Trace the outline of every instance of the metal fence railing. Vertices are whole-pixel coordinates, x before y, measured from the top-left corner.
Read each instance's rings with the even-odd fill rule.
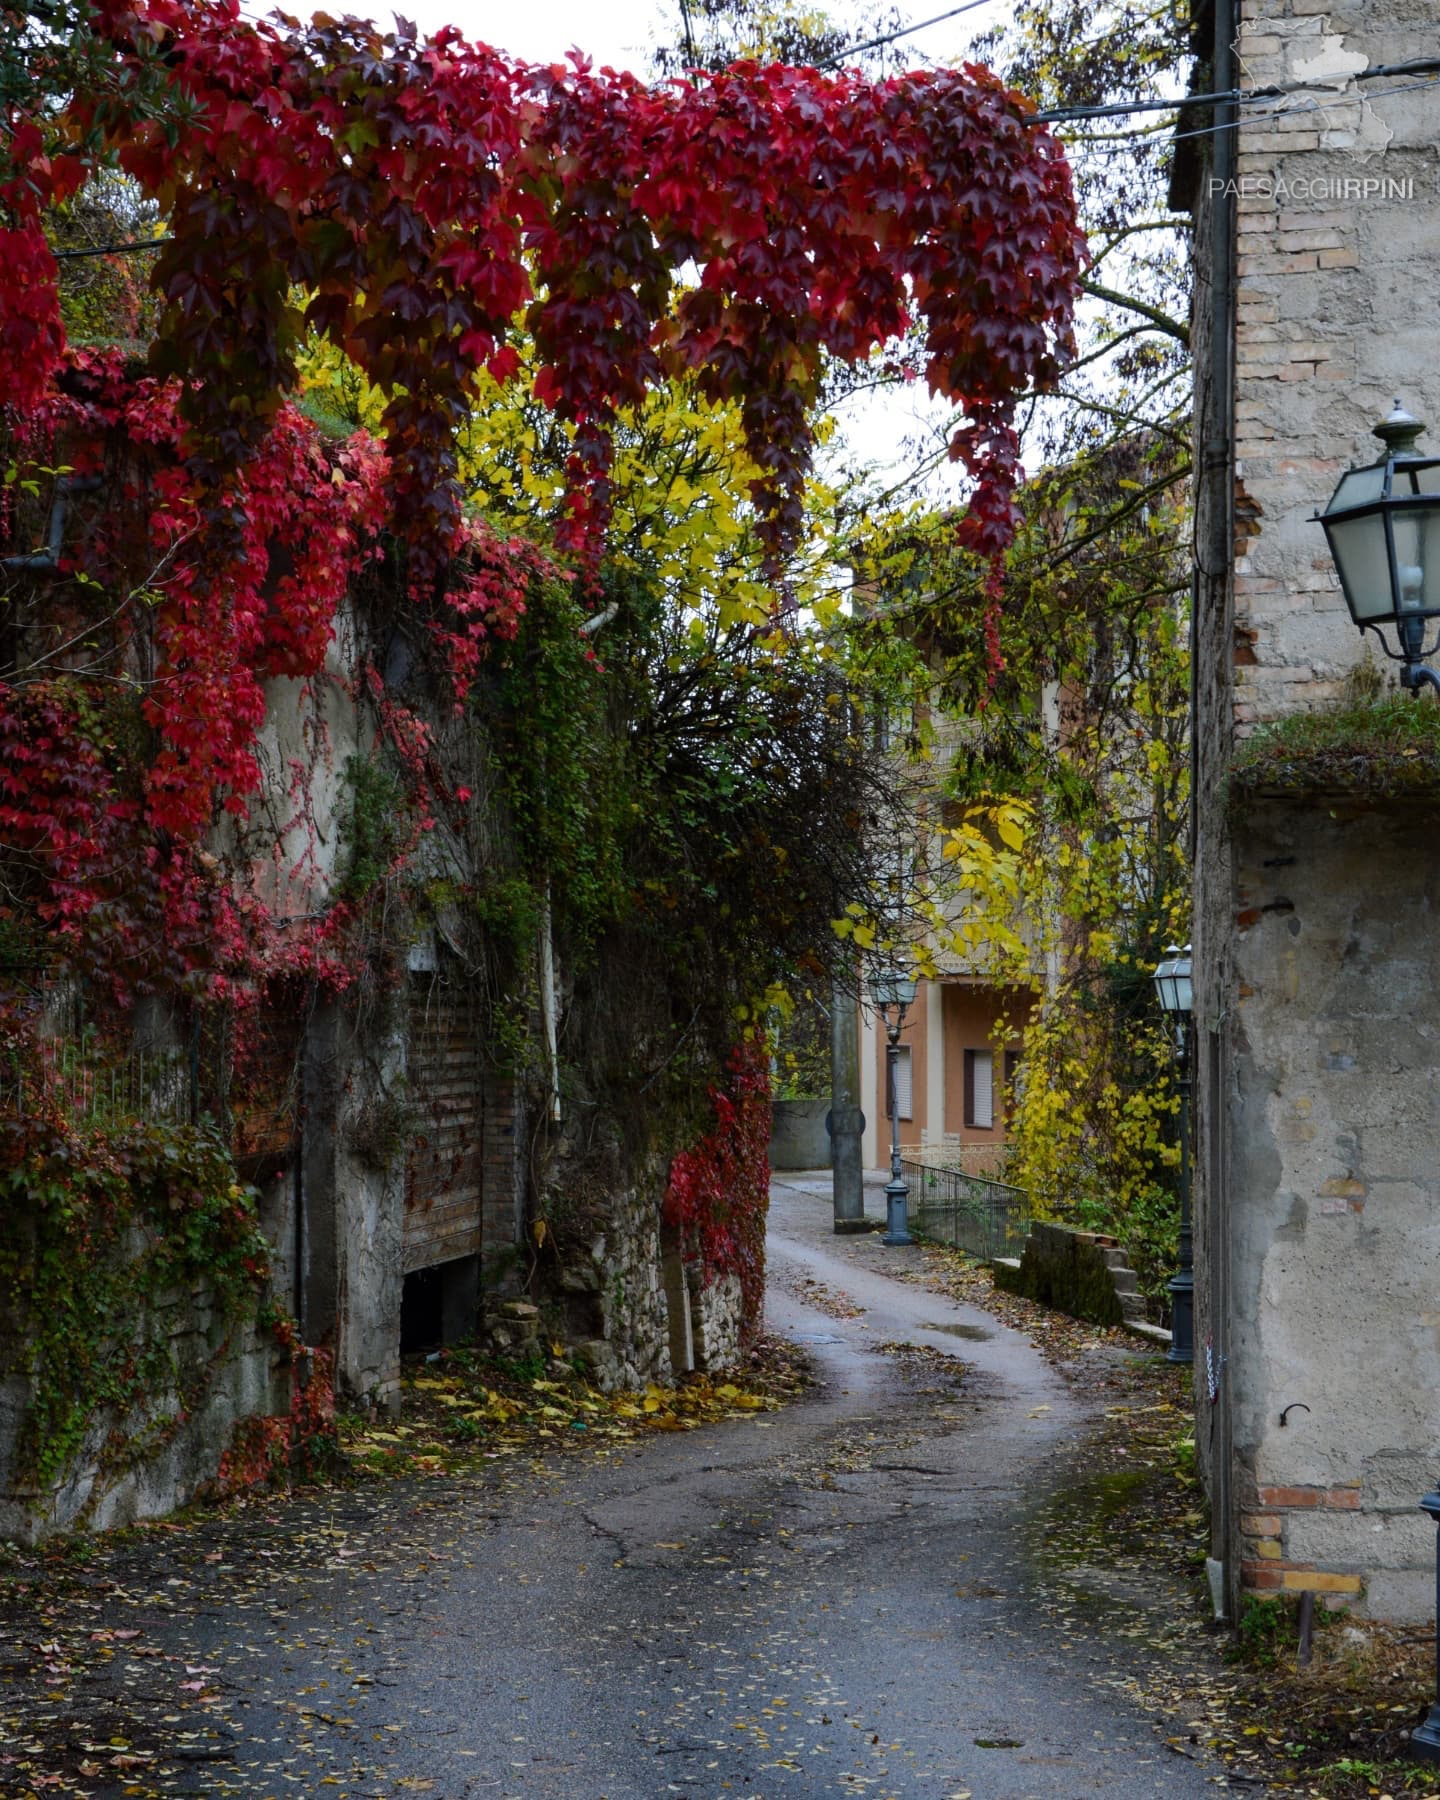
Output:
[[[55,1108],[76,1125],[99,1126],[146,1120],[185,1121],[196,1114],[196,1071],[192,1053],[170,1049],[136,1050],[121,1058],[101,1058],[85,1043],[58,1037],[40,1039],[25,1054],[0,1057],[0,1111],[27,1117]]]
[[[1029,1191],[955,1168],[905,1160],[902,1165],[909,1190],[909,1220],[911,1227],[932,1240],[953,1246],[979,1258],[1018,1257],[1030,1227],[1032,1202]]]

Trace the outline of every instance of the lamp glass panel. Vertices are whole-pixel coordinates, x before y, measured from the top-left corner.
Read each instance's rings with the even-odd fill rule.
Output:
[[[1193,985],[1190,959],[1188,955],[1178,963],[1175,979],[1176,1005],[1174,1010],[1183,1015],[1189,1015],[1193,1009]]]
[[[907,976],[901,976],[898,980],[896,986],[896,997],[899,1004],[907,1008],[913,1003],[916,995],[917,985],[915,979]]]
[[[1188,1014],[1193,1008],[1192,966],[1189,949],[1181,950],[1173,946],[1154,972],[1153,980],[1162,1010],[1171,1016]]]
[[[1332,513],[1379,500],[1383,494],[1385,467],[1383,463],[1348,472],[1340,481],[1326,511]]]
[[[1395,601],[1392,595],[1383,515],[1377,512],[1357,518],[1337,520],[1326,517],[1322,519],[1348,604],[1358,624],[1394,617]]]
[[[1440,498],[1435,503],[1417,502],[1395,509],[1391,516],[1402,611],[1412,611],[1424,614],[1440,612]]]
[[[897,990],[905,979],[900,970],[881,970],[873,975],[870,982],[872,996],[876,1004],[882,1007],[901,1003]]]
[[[1433,462],[1414,469],[1412,473],[1412,482],[1416,492],[1429,495],[1440,495],[1440,462]]]

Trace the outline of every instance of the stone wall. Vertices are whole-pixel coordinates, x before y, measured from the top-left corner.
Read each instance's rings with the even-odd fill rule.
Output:
[[[122,1419],[103,1411],[95,1417],[87,1439],[60,1480],[41,1488],[16,1465],[17,1446],[32,1394],[32,1381],[18,1373],[0,1380],[0,1538],[30,1544],[59,1532],[80,1528],[107,1529],[165,1515],[210,1487],[245,1421],[289,1411],[290,1371],[274,1340],[251,1327],[234,1331],[227,1351],[203,1289],[163,1298],[157,1310],[173,1348],[174,1364],[187,1384],[213,1364],[199,1400],[186,1411],[177,1393],[152,1395],[141,1413]]]
[[[1440,1390],[1440,1307],[1433,1278],[1440,1263],[1440,1089],[1437,1085],[1440,873],[1433,852],[1438,816],[1430,811],[1361,808],[1333,799],[1307,807],[1259,801],[1236,823],[1241,925],[1236,934],[1236,1070],[1229,1226],[1234,1287],[1229,1361],[1244,1587],[1260,1592],[1312,1588],[1349,1597],[1372,1616],[1420,1620],[1433,1611],[1434,1530],[1416,1506],[1437,1475],[1435,1396]]]
[[[558,1221],[557,1256],[534,1286],[532,1298],[539,1302],[544,1332],[584,1360],[597,1382],[608,1390],[637,1389],[649,1382],[668,1383],[693,1370],[711,1372],[732,1366],[739,1360],[742,1314],[739,1281],[731,1276],[707,1280],[694,1249],[661,1225],[667,1163],[651,1157],[626,1177],[615,1174],[613,1165],[584,1175],[562,1158],[552,1170],[541,1215]],[[584,1215],[598,1221],[587,1231],[564,1223],[567,1188],[572,1204],[580,1198]],[[583,1197],[593,1190],[597,1204],[583,1208]]]
[[[1071,1316],[1105,1326],[1115,1326],[1144,1313],[1134,1273],[1127,1267],[1125,1254],[1113,1237],[1045,1223],[1031,1224],[1018,1266],[1003,1259],[993,1264],[996,1285]]]
[[[714,1373],[733,1368],[739,1359],[743,1318],[743,1298],[738,1276],[717,1276],[706,1283],[702,1270],[692,1264],[686,1270],[689,1289],[694,1366],[704,1373]]]
[[[1430,1241],[1418,1175],[1440,1152],[1430,1087],[1436,1055],[1419,1006],[1428,982],[1433,909],[1425,870],[1426,832],[1411,819],[1357,812],[1327,794],[1268,801],[1233,819],[1228,806],[1232,745],[1267,722],[1334,703],[1365,649],[1344,605],[1321,529],[1312,520],[1347,466],[1376,459],[1371,428],[1397,397],[1436,428],[1421,444],[1440,445],[1440,194],[1431,98],[1402,80],[1355,81],[1358,72],[1425,53],[1433,8],[1406,0],[1237,0],[1240,87],[1303,86],[1268,108],[1246,106],[1237,136],[1233,382],[1214,383],[1210,273],[1223,266],[1221,198],[1196,174],[1196,442],[1201,461],[1195,688],[1195,1153],[1198,1448],[1212,1499],[1214,1555],[1224,1564],[1227,1594],[1317,1589],[1378,1615],[1409,1616],[1426,1606],[1434,1537],[1412,1509],[1439,1451],[1430,1400],[1435,1331],[1413,1274]],[[1207,472],[1225,468],[1233,404],[1233,480],[1222,496]],[[1389,1044],[1374,1002],[1383,991],[1400,1024]]]
[[[1440,445],[1440,370],[1434,297],[1440,277],[1440,191],[1436,185],[1433,92],[1403,91],[1405,82],[1355,82],[1355,72],[1423,53],[1421,26],[1434,23],[1430,11],[1405,0],[1243,0],[1238,48],[1242,87],[1304,82],[1309,90],[1247,112],[1239,135],[1235,408],[1236,508],[1234,656],[1236,724],[1242,733],[1259,722],[1331,700],[1362,651],[1313,512],[1327,501],[1344,468],[1378,454],[1370,429],[1400,395],[1411,412],[1437,426],[1429,442]]]

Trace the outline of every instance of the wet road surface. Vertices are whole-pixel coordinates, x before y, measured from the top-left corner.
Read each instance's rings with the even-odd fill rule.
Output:
[[[205,1559],[250,1568],[249,1602],[207,1601],[204,1567],[149,1568],[154,1635],[218,1690],[217,1731],[164,1776],[162,1791],[188,1795],[512,1796],[520,1800],[818,1800],[857,1794],[876,1800],[1018,1800],[1212,1796],[1224,1772],[1167,1750],[1152,1722],[1125,1702],[1109,1653],[1065,1639],[1035,1597],[1026,1543],[1037,1495],[1054,1489],[1084,1432],[1081,1409],[1025,1339],[984,1313],[890,1278],[915,1253],[832,1236],[822,1183],[775,1186],[767,1322],[809,1346],[824,1384],[786,1410],[627,1445],[602,1458],[561,1457],[546,1473],[512,1469],[492,1487],[446,1479],[342,1495],[297,1530],[286,1512],[231,1527],[230,1546]]]

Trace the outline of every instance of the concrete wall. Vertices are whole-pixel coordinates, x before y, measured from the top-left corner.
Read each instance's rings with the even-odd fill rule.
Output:
[[[227,1341],[214,1321],[207,1291],[198,1287],[160,1298],[154,1316],[160,1337],[168,1338],[181,1385],[197,1387],[201,1397],[187,1406],[178,1392],[147,1395],[145,1407],[126,1419],[102,1408],[92,1419],[89,1434],[62,1479],[43,1488],[26,1479],[15,1463],[16,1447],[32,1398],[32,1381],[21,1373],[0,1380],[0,1538],[28,1544],[77,1528],[108,1529],[164,1515],[210,1487],[245,1421],[286,1413],[290,1403],[290,1372],[274,1340],[253,1327],[234,1327]]]
[[[769,1152],[770,1167],[777,1170],[803,1170],[829,1167],[831,1160],[830,1142],[826,1124],[832,1103],[827,1099],[774,1100],[771,1105],[772,1123]]]
[[[1197,543],[1231,545],[1200,559],[1195,672],[1197,1443],[1214,1502],[1214,1552],[1227,1562],[1230,1594],[1315,1588],[1377,1615],[1425,1616],[1432,1605],[1433,1534],[1413,1510],[1440,1451],[1433,1407],[1436,1315],[1417,1273],[1440,1245],[1427,1223],[1434,1201],[1421,1172],[1440,1161],[1440,1124],[1431,1095],[1437,1048],[1423,1011],[1434,981],[1427,829],[1410,815],[1354,812],[1326,796],[1263,802],[1232,824],[1226,798],[1232,744],[1268,721],[1335,702],[1362,652],[1314,514],[1346,468],[1378,454],[1370,429],[1397,396],[1440,431],[1440,209],[1432,96],[1396,80],[1356,82],[1359,71],[1427,53],[1434,7],[1412,0],[1238,0],[1239,85],[1304,84],[1269,112],[1247,107],[1237,139],[1233,382],[1212,380],[1210,299],[1224,212],[1202,169],[1195,199],[1197,438],[1203,464],[1223,464],[1233,403],[1233,488],[1200,487]]]
[[[1440,1083],[1440,1025],[1433,1002],[1440,978],[1435,814],[1358,810],[1333,802],[1308,809],[1259,801],[1236,828],[1242,926],[1236,936],[1237,1075],[1230,1221],[1234,1284],[1230,1368],[1245,1587],[1263,1592],[1314,1587],[1346,1595],[1374,1616],[1418,1620],[1433,1610],[1434,1531],[1415,1504],[1436,1477],[1436,1395],[1440,1390]]]

